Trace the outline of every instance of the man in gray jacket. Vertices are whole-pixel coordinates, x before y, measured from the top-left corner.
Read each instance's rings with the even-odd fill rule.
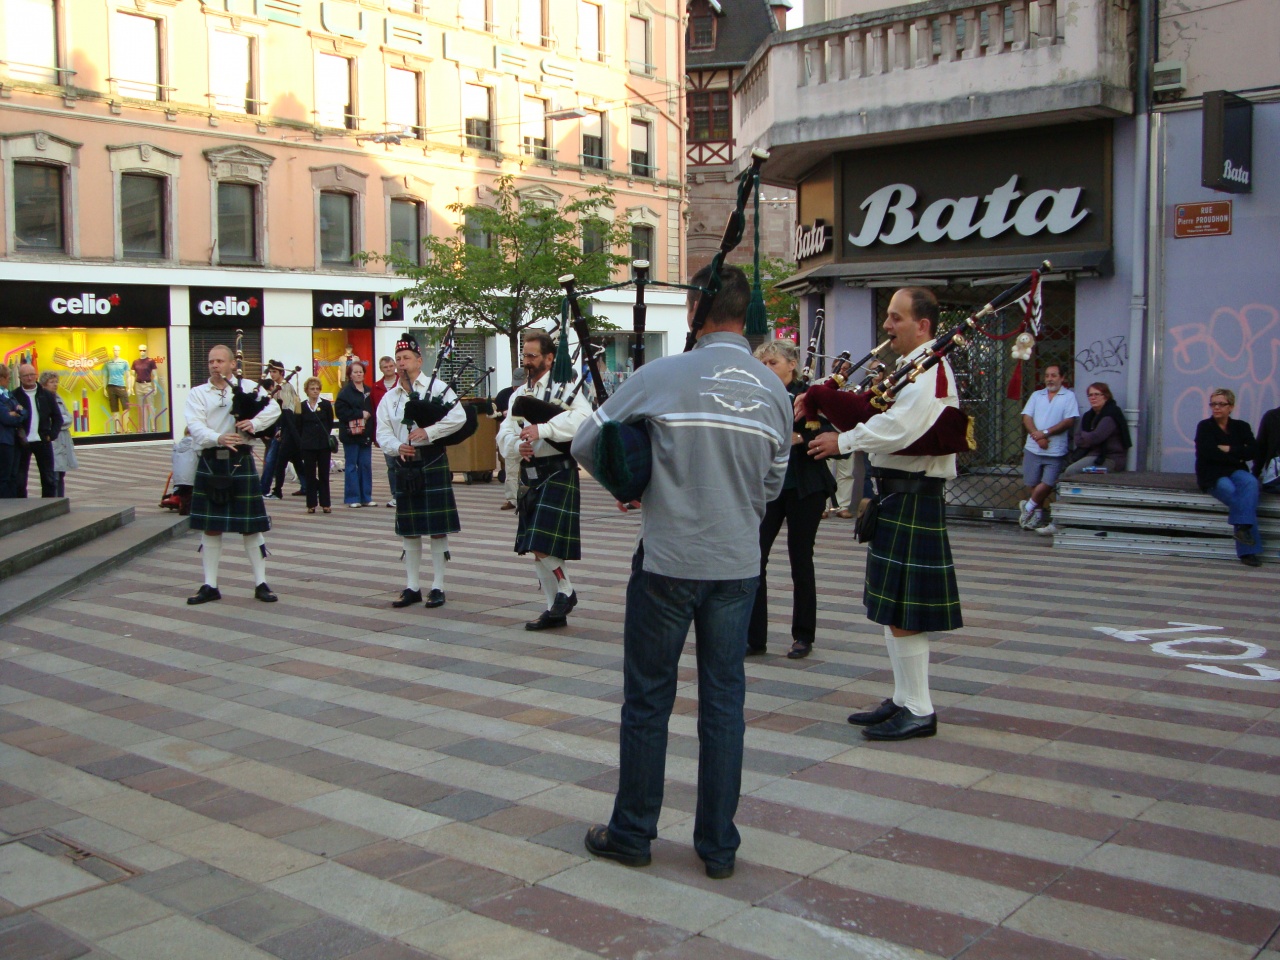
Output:
[[[645,423],[652,445],[652,475],[644,496],[640,538],[633,560],[624,621],[624,703],[621,714],[619,787],[610,824],[593,826],[586,835],[587,850],[630,866],[647,866],[662,804],[668,725],[676,691],[678,662],[691,624],[695,627],[699,698],[699,784],[693,844],[712,879],[732,876],[740,836],[733,822],[739,798],[743,755],[746,633],[759,575],[759,528],[767,501],[779,496],[789,458],[792,409],[780,379],[754,358],[742,333],[751,288],[740,268],[724,267],[720,291],[692,351],[654,361],[635,372],[577,432],[571,453],[591,473],[601,423]],[[691,282],[705,286],[710,272],[704,268]],[[696,293],[689,304],[692,319]]]

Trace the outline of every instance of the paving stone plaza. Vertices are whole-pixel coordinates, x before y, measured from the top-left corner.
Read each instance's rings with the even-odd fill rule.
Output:
[[[390,609],[404,581],[390,511],[380,507],[306,516],[301,497],[270,502],[268,580],[281,602],[255,603],[248,563],[237,548],[224,555],[219,604],[186,606],[202,577],[194,534],[171,541],[35,612],[0,626],[0,958],[468,960],[827,960],[962,957],[966,960],[1280,960],[1280,683],[1280,607],[1275,552],[1259,571],[1231,563],[1066,552],[1009,525],[954,524],[952,534],[967,626],[931,651],[939,736],[895,745],[868,745],[844,716],[878,703],[892,687],[881,631],[862,617],[863,554],[847,521],[825,520],[818,536],[820,627],[811,657],[789,662],[785,547],[773,550],[770,655],[748,660],[747,734],[737,874],[710,881],[691,844],[697,762],[695,665],[689,652],[671,728],[665,807],[651,866],[637,870],[590,858],[581,844],[588,825],[609,819],[616,774],[623,595],[638,518],[619,514],[593,481],[584,482],[584,560],[570,568],[581,601],[565,629],[528,633],[522,627],[544,607],[530,561],[512,554],[515,521],[496,484],[456,485],[464,532],[453,538],[445,607]],[[154,512],[168,471],[168,445],[85,449],[67,487],[75,505],[124,504]],[[374,499],[388,496],[380,463]]]

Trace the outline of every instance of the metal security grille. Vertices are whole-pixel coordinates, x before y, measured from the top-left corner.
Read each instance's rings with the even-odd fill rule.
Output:
[[[234,350],[236,330],[232,328],[206,328],[190,327],[190,348],[191,378],[189,382],[193,387],[207,382],[209,378],[208,363],[208,350],[217,345],[225,345]],[[263,376],[262,365],[261,328],[244,329],[243,345],[244,361],[243,368],[244,376],[251,380],[259,379]]]
[[[472,385],[486,368],[486,338],[482,334],[455,330],[454,351],[450,357],[441,362],[439,378],[448,384],[457,379],[456,386],[461,394],[469,394]],[[442,330],[424,330],[414,331],[420,344],[430,345],[430,353],[424,352],[424,369],[429,375],[434,366]],[[483,393],[491,392],[487,381],[476,388]]]
[[[1047,363],[1060,362],[1069,374],[1074,353],[1074,285],[1066,281],[1045,284],[1042,327],[1031,360],[1023,364],[1021,393],[1017,399],[1008,399],[1006,392],[1016,364],[1011,355],[1012,339],[996,341],[980,335],[966,337],[967,345],[948,355],[956,376],[962,409],[973,418],[977,449],[957,457],[958,477],[947,485],[948,510],[953,516],[1012,517],[1024,493],[1021,464],[1025,437],[1020,414],[1031,393],[1041,385],[1040,369]],[[945,331],[972,314],[1001,289],[1004,285],[956,286],[935,289],[941,308],[941,331]],[[1014,328],[1021,320],[1012,308],[983,324],[990,331],[1004,333]],[[877,317],[883,317],[893,290],[880,290],[877,295]]]

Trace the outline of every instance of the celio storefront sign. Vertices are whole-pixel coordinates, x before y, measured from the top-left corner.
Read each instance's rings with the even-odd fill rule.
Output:
[[[1075,250],[1110,247],[1111,194],[1110,183],[1111,152],[1110,125],[1104,122],[1090,122],[1010,134],[962,138],[844,154],[840,159],[843,201],[840,259],[865,260],[1033,253],[1046,255],[1065,246]]]
[[[399,300],[390,296],[366,292],[334,291],[313,291],[313,328],[373,329],[378,321],[397,321],[403,318],[403,307]]]
[[[263,298],[263,289],[208,287],[191,287],[189,293],[189,312],[191,325],[195,327],[214,328],[248,328],[261,327],[264,321]]]

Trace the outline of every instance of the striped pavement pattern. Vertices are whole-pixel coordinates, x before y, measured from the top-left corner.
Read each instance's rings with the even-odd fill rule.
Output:
[[[202,580],[194,535],[162,546],[0,632],[0,957],[235,958],[558,958],[1087,960],[1280,960],[1280,708],[1277,566],[1068,553],[1011,526],[952,525],[966,627],[932,650],[938,737],[896,745],[867,745],[844,716],[887,697],[892,685],[879,628],[865,621],[860,600],[864,553],[846,521],[824,521],[818,541],[820,623],[813,655],[788,661],[786,551],[779,542],[771,566],[771,655],[748,660],[747,733],[738,871],[730,881],[707,880],[691,845],[697,762],[695,664],[685,656],[669,750],[666,801],[652,866],[638,871],[591,859],[581,847],[586,826],[608,819],[616,777],[623,593],[639,519],[618,513],[591,480],[584,481],[584,560],[569,569],[581,601],[566,630],[528,633],[521,626],[543,607],[531,564],[511,552],[515,525],[497,484],[456,485],[464,532],[452,538],[445,608],[389,608],[403,583],[391,511],[379,507],[305,516],[301,497],[270,503],[268,578],[281,602],[255,603],[244,554],[229,541],[223,557],[222,602],[194,609],[183,602]],[[167,445],[85,449],[67,484],[75,503],[156,505],[169,467]],[[380,462],[374,498],[388,495]]]

